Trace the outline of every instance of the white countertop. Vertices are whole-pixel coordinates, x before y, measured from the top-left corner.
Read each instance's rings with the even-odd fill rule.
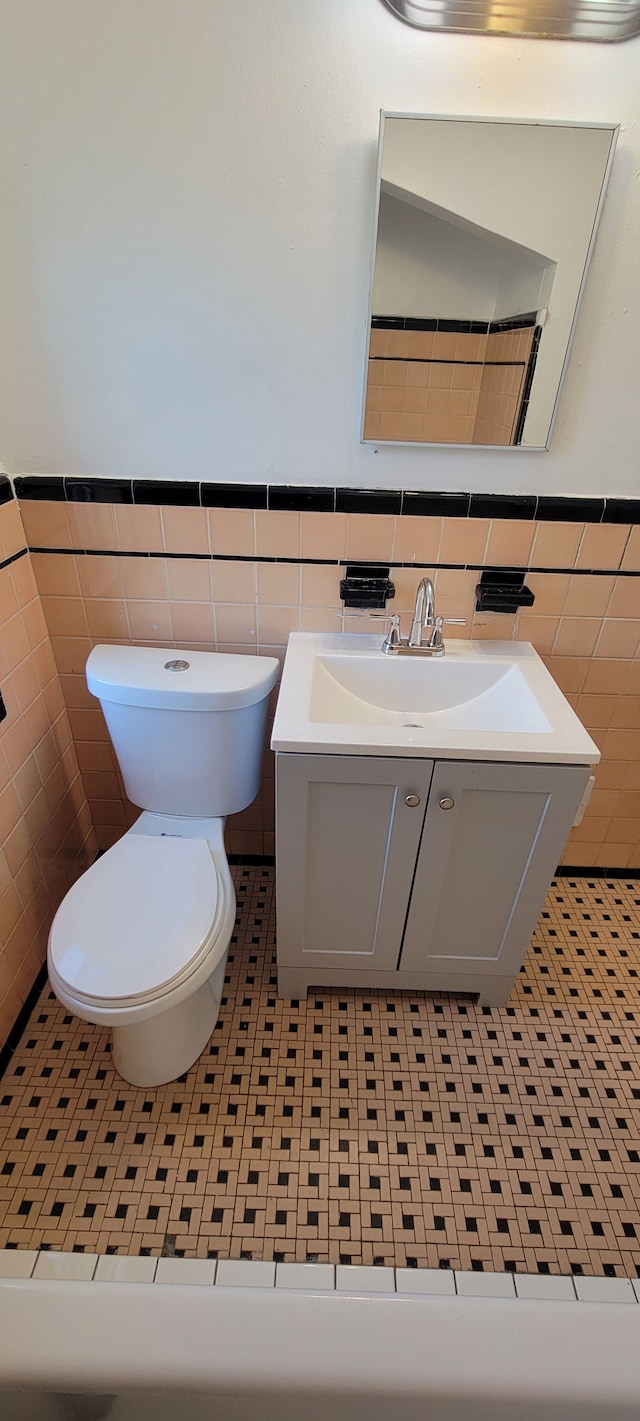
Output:
[[[601,754],[532,646],[525,642],[452,640],[446,644],[446,657],[387,657],[381,652],[382,636],[327,633],[292,633],[289,639],[271,742],[275,751],[497,761],[596,765]],[[414,703],[388,710],[394,698],[381,697],[382,704],[370,704],[340,684],[342,669],[350,685],[391,685],[402,677],[402,693],[422,707],[416,714]],[[450,712],[439,703],[438,689],[461,678],[473,685],[476,677],[481,691],[460,706],[452,704]],[[505,723],[493,730],[492,717]]]

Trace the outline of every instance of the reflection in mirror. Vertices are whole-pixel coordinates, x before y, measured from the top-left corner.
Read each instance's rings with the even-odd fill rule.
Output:
[[[373,269],[363,439],[374,441],[547,448],[617,134],[616,126],[411,117],[381,115],[377,225]]]

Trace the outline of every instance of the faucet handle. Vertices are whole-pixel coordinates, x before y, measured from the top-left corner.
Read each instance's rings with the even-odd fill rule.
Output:
[[[390,628],[382,644],[381,650],[385,653],[393,652],[399,648],[401,644],[401,638],[399,629],[400,625],[400,616],[394,613],[391,617]]]
[[[442,625],[444,624],[459,625],[467,625],[467,619],[465,618],[438,617],[436,620]]]

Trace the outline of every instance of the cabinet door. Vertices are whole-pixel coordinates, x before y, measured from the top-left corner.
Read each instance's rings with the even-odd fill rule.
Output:
[[[475,981],[480,972],[513,979],[519,969],[589,775],[588,767],[469,763],[452,761],[435,764],[400,965],[401,971],[428,970],[448,976],[467,973]]]
[[[276,771],[277,801],[277,932],[278,966],[304,968],[310,985],[314,974],[331,968],[396,969],[433,765],[431,761],[355,756],[328,756],[278,753]],[[408,806],[407,797],[419,802]]]

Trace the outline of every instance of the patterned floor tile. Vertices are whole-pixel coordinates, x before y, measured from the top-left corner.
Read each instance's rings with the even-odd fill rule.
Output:
[[[107,1033],[67,1015],[46,987],[0,1086],[0,1246],[195,1257],[235,1257],[529,1272],[640,1276],[640,1155],[638,1051],[640,1044],[640,883],[622,880],[555,880],[508,1008],[478,1008],[470,998],[348,990],[310,992],[306,1001],[287,1002],[276,997],[273,869],[235,868],[238,912],[222,1009],[212,1040],[197,1064],[181,1080],[153,1091],[130,1087],[112,1071]]]

